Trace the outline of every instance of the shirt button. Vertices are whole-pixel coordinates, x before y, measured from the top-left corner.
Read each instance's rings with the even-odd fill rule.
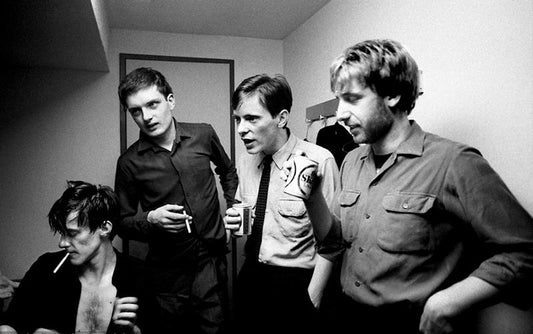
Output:
[[[371,217],[368,213],[364,215],[365,219],[370,219],[370,217]]]
[[[360,287],[361,283],[359,281],[355,281],[355,283],[354,283],[356,287]]]
[[[358,249],[361,254],[363,252],[363,248],[362,247],[358,247],[360,248]]]
[[[405,201],[402,205],[402,208],[407,209],[409,208],[409,204],[406,202]]]

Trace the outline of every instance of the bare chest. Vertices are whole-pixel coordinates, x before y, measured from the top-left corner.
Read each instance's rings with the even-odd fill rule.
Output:
[[[76,324],[76,333],[106,333],[111,321],[116,293],[116,289],[113,285],[109,284],[105,286],[88,286],[82,284],[82,289],[77,313]]]

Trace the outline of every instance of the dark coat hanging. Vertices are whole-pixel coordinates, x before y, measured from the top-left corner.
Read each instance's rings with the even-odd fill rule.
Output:
[[[358,146],[353,140],[353,138],[349,131],[343,126],[336,121],[333,125],[327,126],[319,130],[317,135],[316,144],[329,150],[333,154],[339,169],[346,154]]]

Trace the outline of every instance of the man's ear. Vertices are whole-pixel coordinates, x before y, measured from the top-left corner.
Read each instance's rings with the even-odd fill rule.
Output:
[[[390,108],[394,108],[399,102],[401,98],[401,95],[396,95],[398,96],[386,96],[384,100],[385,100],[386,105]]]
[[[175,106],[175,99],[173,94],[172,93],[167,96],[167,101],[170,105],[171,106],[171,110],[173,110]]]
[[[289,114],[288,110],[284,109],[277,115],[278,121],[278,128],[284,128],[287,126],[289,118]]]
[[[108,220],[104,220],[106,221],[103,221],[100,227],[102,237],[103,236],[109,237],[113,228],[113,224]]]

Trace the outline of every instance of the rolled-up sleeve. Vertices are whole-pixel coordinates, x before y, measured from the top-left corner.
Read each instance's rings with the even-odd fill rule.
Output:
[[[340,215],[340,206],[339,197],[341,192],[340,181],[337,181],[335,188],[335,193],[329,197],[323,193],[328,206],[330,210],[331,220],[331,227],[324,240],[317,242],[317,252],[324,258],[333,262],[343,253],[346,247],[342,234]]]
[[[340,187],[339,175],[339,171],[335,161],[332,156],[325,159],[319,166],[318,175],[322,181],[320,185],[322,193],[331,211],[333,208],[335,193]]]
[[[500,177],[489,165],[485,159],[474,149],[466,148],[456,156],[448,172],[449,196],[444,203],[464,221],[470,223],[481,245],[479,252],[485,260],[471,274],[497,287],[501,290],[509,292],[511,299],[516,300],[523,289],[530,285],[533,278],[533,220],[530,214],[521,206]]]

